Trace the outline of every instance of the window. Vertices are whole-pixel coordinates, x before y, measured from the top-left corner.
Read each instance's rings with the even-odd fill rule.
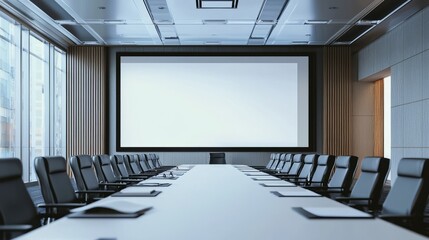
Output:
[[[48,118],[46,115],[46,109],[49,108],[49,98],[47,98],[49,91],[49,44],[39,39],[32,35],[30,35],[30,54],[29,63],[30,101],[29,107],[30,111],[29,117],[30,127],[30,181],[34,181],[37,180],[34,170],[34,158],[38,156],[49,155],[48,149],[47,136],[50,132],[45,131],[48,125]]]
[[[23,162],[23,175],[24,181],[36,181],[36,176],[34,170],[34,157],[48,155],[65,155],[65,52],[51,44],[35,33],[21,25],[12,19],[0,13],[0,71],[0,157],[19,157]]]
[[[19,126],[19,102],[18,100],[20,97],[18,89],[19,85],[19,77],[18,73],[19,65],[19,47],[16,41],[19,37],[19,26],[13,21],[4,18],[0,18],[0,100],[0,157],[10,157],[19,156],[18,130]]]
[[[53,117],[53,134],[54,132],[53,143],[54,155],[60,155],[65,156],[65,136],[66,132],[65,125],[65,114],[66,116],[65,107],[65,98],[66,94],[65,89],[65,75],[66,77],[65,53],[59,49],[54,48],[54,80],[53,82],[54,86],[53,109],[54,112]]]
[[[389,76],[385,78],[384,79],[384,131],[384,157],[389,158],[390,160],[391,156],[391,77]],[[388,178],[390,181],[390,172]]]

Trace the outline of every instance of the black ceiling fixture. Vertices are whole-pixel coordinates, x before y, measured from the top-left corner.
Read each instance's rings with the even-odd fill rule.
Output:
[[[196,0],[196,5],[197,9],[233,9],[237,8],[238,4],[238,0]]]

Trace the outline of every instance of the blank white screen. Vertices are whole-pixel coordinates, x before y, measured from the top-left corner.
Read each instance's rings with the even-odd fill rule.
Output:
[[[191,148],[200,147],[308,147],[308,57],[160,57],[120,56],[120,147],[187,147]]]

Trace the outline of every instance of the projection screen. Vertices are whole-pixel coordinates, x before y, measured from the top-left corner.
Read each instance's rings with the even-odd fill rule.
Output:
[[[308,148],[310,143],[309,130],[309,56],[136,56],[122,53],[117,56],[118,66],[117,95],[117,134],[118,150],[173,149],[173,150],[212,149],[242,150],[284,148]]]

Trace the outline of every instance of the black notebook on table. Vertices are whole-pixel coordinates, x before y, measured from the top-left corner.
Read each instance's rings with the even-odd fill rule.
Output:
[[[104,203],[100,205],[94,206],[89,205],[84,207],[76,208],[71,210],[72,213],[67,218],[136,218],[142,215],[153,207],[122,200],[112,201]]]
[[[293,210],[308,218],[313,219],[369,219],[374,218],[374,216],[356,209],[348,207],[293,207]]]
[[[145,183],[143,182],[138,184],[127,186],[130,187],[167,187],[171,185],[171,183]]]
[[[117,192],[109,196],[114,197],[155,197],[161,193],[161,191],[151,190],[151,191],[133,192]]]

